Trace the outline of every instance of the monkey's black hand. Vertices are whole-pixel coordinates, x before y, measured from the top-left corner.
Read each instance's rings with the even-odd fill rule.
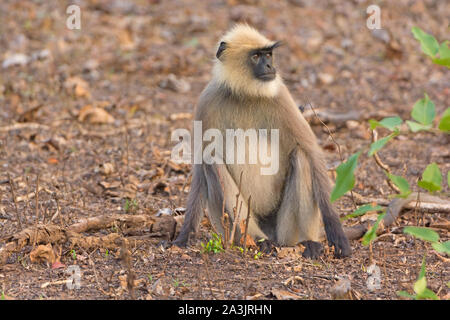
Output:
[[[321,243],[309,240],[301,242],[301,244],[306,247],[305,248],[303,255],[304,258],[317,259],[322,255],[323,251],[323,247]]]
[[[340,234],[334,235],[333,239],[328,239],[329,247],[334,246],[334,256],[337,258],[342,258],[346,257],[351,256],[351,248],[349,242],[349,241],[343,232]]]
[[[275,247],[274,243],[272,241],[265,239],[260,239],[263,241],[258,240],[257,243],[259,250],[260,251],[265,254],[269,254],[272,253]]]

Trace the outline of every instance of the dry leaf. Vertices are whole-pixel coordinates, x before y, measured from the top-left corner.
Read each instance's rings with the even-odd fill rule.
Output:
[[[245,241],[245,245],[247,248],[250,247],[257,247],[257,246],[252,237],[248,234],[247,233]],[[242,232],[243,235],[245,231],[246,222],[245,220],[241,220],[240,224],[240,228]],[[243,247],[244,245],[244,241],[243,237],[241,237],[240,242]]]
[[[52,158],[48,158],[48,160],[47,160],[49,164],[58,164],[59,160],[56,158],[50,157]]]
[[[277,289],[272,289],[271,293],[274,296],[279,300],[296,300],[301,299],[301,297],[290,292],[285,290]]]
[[[46,262],[46,261],[52,264],[56,262],[56,256],[52,248],[52,246],[50,243],[46,245],[40,245],[33,250],[30,254],[30,259],[32,263],[37,263]]]
[[[100,124],[113,123],[115,120],[113,116],[103,109],[98,107],[94,107],[91,105],[85,105],[80,111],[78,116],[78,120],[84,122],[82,121],[86,121],[92,124]]]
[[[114,181],[110,183],[105,181],[101,181],[103,182],[99,182],[100,185],[106,189],[113,189],[117,188],[121,186],[121,182],[119,181]]]
[[[180,120],[188,120],[192,118],[192,114],[190,113],[175,113],[170,115],[169,119],[173,121]]]
[[[349,279],[343,278],[339,280],[338,280],[335,285],[331,288],[331,294],[333,297],[333,299],[351,299],[351,284]]]
[[[87,82],[82,79],[78,77],[70,77],[64,82],[64,86],[69,94],[73,94],[77,97],[82,97],[89,98],[92,96],[91,95],[88,89],[89,86]]]
[[[115,172],[115,168],[113,164],[111,163],[105,163],[103,164],[102,165],[102,169],[103,167],[102,173],[105,175],[109,175]]]
[[[51,269],[55,269],[64,268],[67,267],[59,261],[56,261],[52,264]],[[78,260],[78,257],[77,258]]]

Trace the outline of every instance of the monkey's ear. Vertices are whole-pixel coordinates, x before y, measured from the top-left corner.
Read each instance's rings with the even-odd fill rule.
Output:
[[[218,50],[216,54],[217,59],[220,59],[220,57],[225,49],[226,49],[227,44],[225,43],[227,42],[221,42],[219,46]]]
[[[271,48],[274,49],[279,47],[283,45],[283,42],[281,41],[276,41],[272,46]]]

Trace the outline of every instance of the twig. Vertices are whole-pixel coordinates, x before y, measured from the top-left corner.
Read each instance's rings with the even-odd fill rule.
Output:
[[[209,272],[209,267],[208,258],[206,254],[202,254],[202,257],[205,263],[205,268],[208,282],[208,286],[211,294],[214,299],[217,300],[217,299],[214,294],[212,288],[212,284]]]
[[[37,175],[36,181],[35,200],[35,207],[36,225],[36,232],[35,239],[34,239],[36,242],[38,229],[37,227],[39,222],[39,196],[38,198],[39,192],[39,172]],[[34,241],[33,245],[33,248],[36,244]]]
[[[434,196],[421,194],[420,207],[417,207],[417,212],[435,212],[450,213],[450,201],[439,198]],[[379,205],[386,206],[392,203],[393,200],[385,198],[366,197],[354,192],[355,199],[358,204],[376,203]],[[407,199],[400,199],[402,200],[406,200],[402,207],[406,209],[413,210],[416,208],[417,203],[415,197],[417,197],[417,193],[413,192]]]
[[[17,204],[13,182],[9,173],[9,172],[7,173],[10,186],[12,195],[15,208],[16,215],[16,219],[17,219],[20,230],[21,232],[23,228],[22,226],[21,219]]]
[[[25,129],[35,129],[46,130],[50,130],[50,127],[48,126],[37,123],[29,122],[25,122],[27,123],[17,123],[10,125],[2,127],[0,127],[0,132],[6,132],[14,130]]]
[[[378,154],[379,153],[374,153],[373,156],[376,163],[380,168],[384,170],[390,174],[392,174],[392,172],[389,167],[389,166],[384,163],[383,163]],[[396,192],[397,193],[401,193],[400,189],[387,177],[386,176],[386,180],[390,188]],[[375,128],[372,131],[372,142],[376,142],[378,139],[378,134]]]
[[[329,135],[333,142],[337,147],[339,156],[342,164],[343,161],[344,163],[344,159],[341,152],[341,148],[339,143],[335,140],[333,135],[332,134],[330,129],[318,116],[311,103],[309,98],[305,95],[307,102],[313,112],[315,116],[326,129],[327,130]],[[357,209],[357,205],[356,205],[352,190],[350,190],[351,198],[352,201],[355,209]]]
[[[240,176],[238,192],[236,195],[236,203],[234,209],[233,207],[234,215],[234,219],[232,229],[232,231],[229,242],[230,246],[233,244],[236,227],[238,223],[240,213],[240,209],[238,210],[239,199],[241,192],[241,187],[243,171],[241,171]],[[241,201],[241,205],[242,207],[242,203]]]
[[[247,236],[248,228],[250,216],[251,214],[251,196],[250,194],[248,201],[248,211],[246,221],[244,236],[244,255],[246,255],[247,251],[247,240],[246,242]]]

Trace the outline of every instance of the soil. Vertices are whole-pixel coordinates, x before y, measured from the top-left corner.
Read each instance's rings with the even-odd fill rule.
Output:
[[[278,67],[295,100],[307,110],[309,101],[319,113],[356,114],[350,119],[326,122],[345,159],[362,148],[367,151],[372,139],[367,119],[382,119],[393,114],[409,120],[413,104],[426,92],[435,104],[438,118],[448,106],[450,95],[450,74],[445,67],[434,65],[421,51],[410,30],[417,25],[443,42],[448,34],[450,3],[443,1],[380,1],[382,30],[375,33],[366,27],[368,1],[251,0],[177,1],[104,0],[77,1],[81,8],[81,31],[66,28],[67,3],[60,1],[0,1],[0,137],[0,249],[23,228],[53,225],[66,229],[82,219],[107,215],[143,215],[157,221],[160,212],[177,212],[177,217],[182,217],[190,184],[190,165],[179,165],[170,160],[173,144],[169,135],[177,128],[190,128],[197,97],[209,79],[217,42],[221,35],[236,22],[247,21],[270,38],[284,41],[276,54]],[[336,286],[346,279],[351,283],[351,299],[399,299],[397,292],[403,290],[411,294],[425,255],[427,285],[441,299],[449,299],[450,266],[448,257],[433,250],[430,244],[404,234],[402,228],[409,225],[429,226],[438,232],[442,241],[449,240],[448,213],[406,210],[399,219],[369,246],[362,245],[360,240],[351,241],[353,256],[337,260],[328,248],[319,260],[302,258],[302,246],[276,249],[272,254],[259,255],[253,247],[245,257],[237,249],[226,248],[225,252],[202,254],[202,246],[214,232],[205,217],[197,235],[186,249],[165,246],[174,235],[161,232],[153,237],[144,235],[157,232],[145,226],[127,230],[123,224],[82,232],[83,236],[105,236],[115,233],[128,240],[126,245],[84,248],[65,241],[52,244],[52,250],[60,263],[32,261],[30,253],[38,246],[30,241],[0,265],[0,295],[11,299],[333,299]],[[450,136],[438,131],[408,133],[404,124],[401,133],[378,153],[394,174],[404,176],[415,191],[419,190],[416,183],[428,163],[436,162],[445,178],[450,167]],[[363,196],[387,199],[393,194],[380,167],[365,153],[360,157],[354,191]],[[334,169],[341,161],[340,155],[326,128],[312,115],[308,119],[325,151],[329,168]],[[73,264],[81,269],[81,288],[71,291],[62,280],[68,279],[67,271]],[[347,195],[335,203],[341,215],[354,212],[354,204]],[[27,57],[20,66],[5,66],[6,60],[23,53]],[[443,188],[438,195],[448,199],[450,190],[444,178]],[[379,286],[371,289],[367,282],[379,275]],[[359,224],[364,217],[344,221],[347,226]],[[371,265],[378,266],[372,273],[367,272]],[[385,136],[388,132],[381,128],[378,135]]]

